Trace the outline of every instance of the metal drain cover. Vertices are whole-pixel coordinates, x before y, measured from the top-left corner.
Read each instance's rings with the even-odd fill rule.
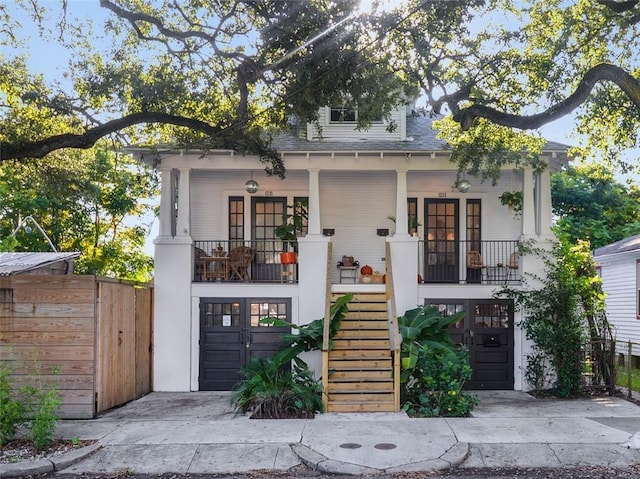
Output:
[[[381,450],[388,450],[395,449],[397,446],[395,444],[389,443],[379,443],[374,446],[374,448]]]
[[[353,443],[344,443],[339,445],[340,448],[349,449],[357,449],[362,447],[362,445],[361,444]]]

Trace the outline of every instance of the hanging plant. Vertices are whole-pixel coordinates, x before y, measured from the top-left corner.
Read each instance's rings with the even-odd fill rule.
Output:
[[[508,206],[516,215],[520,215],[522,208],[522,191],[507,191],[502,193],[499,198],[502,205]]]

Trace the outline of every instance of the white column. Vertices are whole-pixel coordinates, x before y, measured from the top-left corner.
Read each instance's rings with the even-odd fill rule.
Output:
[[[191,168],[180,168],[180,174],[178,196],[178,209],[176,235],[179,236],[190,236],[190,176]]]
[[[538,222],[540,230],[539,233],[542,238],[549,238],[554,236],[551,228],[552,224],[552,204],[550,170],[547,168],[539,174],[538,182],[539,196],[539,207],[538,211],[540,215]]]
[[[308,231],[307,236],[321,236],[320,202],[319,181],[319,169],[309,169],[309,181],[308,220]]]
[[[395,231],[395,237],[400,237],[409,236],[408,229],[407,191],[407,170],[396,170],[397,178],[396,212]]]
[[[159,218],[159,237],[171,237],[171,199],[172,177],[170,168],[161,168],[161,192]]]
[[[523,174],[523,187],[522,194],[523,192],[522,207],[522,236],[526,238],[532,237],[536,234],[535,224],[536,218],[535,214],[534,193],[534,185],[533,168],[525,168]]]

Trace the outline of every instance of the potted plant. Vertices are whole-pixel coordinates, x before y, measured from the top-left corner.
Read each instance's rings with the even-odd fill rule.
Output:
[[[409,233],[413,236],[417,236],[417,229],[423,224],[418,220],[417,216],[410,216],[408,220],[408,225]],[[396,219],[394,215],[389,215],[386,217],[394,223],[395,224],[396,223]]]
[[[522,191],[507,191],[502,193],[499,198],[502,205],[508,206],[511,211],[516,215],[518,215],[521,213],[522,203]]]
[[[304,231],[308,217],[308,209],[307,211],[308,202],[305,198],[300,200],[296,200],[294,204],[287,206],[287,210],[292,211],[283,216],[283,223],[275,228],[275,234],[283,243],[283,252],[280,253],[281,263],[286,264],[292,264],[296,262],[297,246],[297,241],[298,235]],[[288,251],[289,244],[293,246],[293,251]]]

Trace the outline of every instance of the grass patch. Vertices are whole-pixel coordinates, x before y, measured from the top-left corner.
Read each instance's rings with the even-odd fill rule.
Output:
[[[623,366],[617,366],[616,371],[616,382],[617,386],[627,388],[629,387],[629,382],[628,375],[629,371],[627,367]],[[640,392],[640,369],[632,368],[631,371],[631,388],[633,391]]]

